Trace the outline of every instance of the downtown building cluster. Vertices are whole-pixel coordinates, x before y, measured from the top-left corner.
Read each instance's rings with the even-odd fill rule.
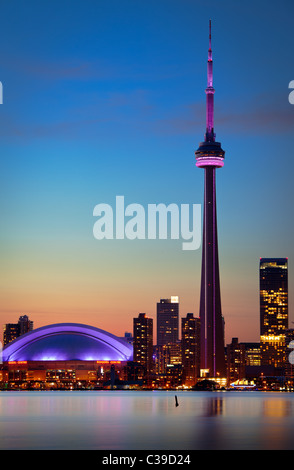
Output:
[[[184,385],[188,387],[194,386],[200,371],[200,358],[199,354],[200,338],[200,323],[199,318],[195,318],[192,313],[188,313],[186,317],[181,319],[181,325],[179,323],[179,300],[177,296],[173,296],[168,299],[161,299],[157,304],[157,343],[154,345],[153,334],[153,319],[149,317],[144,313],[140,313],[138,317],[133,319],[133,339],[134,361],[141,364],[144,368],[143,383],[149,387],[156,388],[176,388]],[[180,331],[181,326],[181,339],[179,337]]]
[[[0,384],[2,388],[81,388],[184,389],[203,389],[226,388],[272,390],[292,390],[294,386],[294,371],[289,359],[290,351],[289,344],[294,338],[294,329],[289,328],[288,301],[288,258],[262,258],[259,265],[260,325],[260,342],[240,342],[235,336],[223,349],[226,373],[221,376],[215,376],[201,366],[201,318],[189,313],[180,318],[180,303],[177,295],[166,299],[160,299],[156,306],[156,320],[145,313],[140,313],[133,320],[133,333],[126,333],[121,340],[132,345],[133,351],[132,359],[127,361],[112,360],[78,361],[55,361],[51,360],[41,361],[12,361],[2,365],[0,373]],[[3,342],[5,348],[19,338],[33,331],[33,322],[24,314],[17,322],[4,325]],[[225,321],[223,320],[223,333],[225,337]]]
[[[179,307],[178,298],[162,299],[157,305],[157,344],[153,345],[153,319],[142,313],[134,321],[134,359],[144,367],[145,374],[144,381],[145,385],[163,388],[175,388],[179,387],[196,389],[209,388],[223,388],[274,390],[292,390],[294,383],[293,367],[289,360],[290,349],[289,344],[294,338],[294,329],[289,328],[288,311],[288,258],[261,258],[259,269],[260,315],[260,342],[241,342],[235,337],[224,347],[223,352],[225,359],[225,374],[221,376],[214,376],[206,369],[201,368],[201,319],[190,313],[181,319],[181,339],[179,339]],[[223,319],[224,335],[225,337],[225,323]]]

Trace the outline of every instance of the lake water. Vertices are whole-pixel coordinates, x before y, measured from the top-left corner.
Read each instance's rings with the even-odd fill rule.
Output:
[[[294,449],[294,394],[274,392],[174,392],[156,391],[152,392],[136,391],[64,391],[40,392],[10,391],[0,393],[0,449],[67,450],[73,449],[90,450],[162,450],[253,449],[266,450],[270,449],[285,450]],[[175,407],[175,393],[177,394],[179,406]]]

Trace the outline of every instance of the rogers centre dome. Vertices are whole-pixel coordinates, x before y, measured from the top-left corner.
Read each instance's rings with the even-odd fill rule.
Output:
[[[4,347],[2,353],[2,362],[19,361],[71,361],[75,360],[79,361],[131,361],[133,358],[133,347],[125,341],[105,331],[92,326],[74,323],[61,323],[41,327],[25,334],[19,337]]]

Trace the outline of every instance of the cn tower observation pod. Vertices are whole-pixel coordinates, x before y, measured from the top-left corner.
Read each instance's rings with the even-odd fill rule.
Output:
[[[74,323],[61,323],[44,326],[27,333],[19,337],[4,347],[2,353],[2,362],[15,361],[69,361],[74,360],[79,361],[128,361],[133,359],[133,347],[125,341],[105,331],[92,326]]]
[[[211,166],[216,168],[220,168],[224,166],[224,161],[225,151],[221,147],[221,143],[213,141],[212,142],[206,141],[201,143],[200,144],[198,149],[195,153],[196,157],[196,166],[200,168],[205,167]]]

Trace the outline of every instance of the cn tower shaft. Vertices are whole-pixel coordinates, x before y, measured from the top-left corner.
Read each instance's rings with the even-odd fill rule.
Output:
[[[225,366],[224,345],[224,328],[221,307],[220,282],[219,269],[217,226],[216,197],[216,168],[213,166],[205,168],[204,210],[203,223],[202,267],[201,280],[200,305],[201,345],[201,369],[209,370],[209,375],[213,377],[222,377],[226,376]]]

